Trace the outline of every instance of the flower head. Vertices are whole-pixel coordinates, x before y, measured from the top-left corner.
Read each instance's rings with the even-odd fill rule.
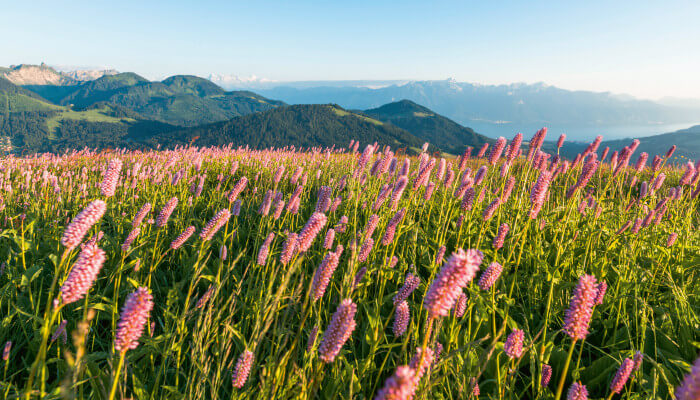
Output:
[[[462,289],[468,285],[476,274],[483,259],[483,255],[480,251],[471,249],[466,251],[459,249],[449,257],[432,283],[425,296],[424,305],[428,312],[429,318],[435,318],[441,316],[447,316],[462,292]]]
[[[106,210],[106,203],[101,200],[94,200],[73,219],[70,224],[66,227],[61,242],[68,250],[75,248],[81,241],[87,232],[104,214]]]
[[[375,396],[374,400],[409,400],[413,398],[417,387],[418,380],[416,376],[415,370],[408,366],[399,366],[393,375],[386,380],[383,388]]]
[[[357,311],[357,306],[350,299],[346,299],[341,302],[334,314],[328,327],[325,332],[318,349],[319,357],[323,362],[328,363],[332,362],[338,354],[344,344],[350,337],[356,326],[354,318]]]
[[[105,259],[105,252],[93,244],[88,244],[83,247],[66,280],[60,288],[61,296],[61,302],[64,304],[69,304],[83,298],[88,291],[92,286],[104,263]]]
[[[120,314],[120,319],[118,323],[114,347],[117,352],[125,352],[130,349],[135,349],[138,345],[138,340],[142,335],[147,321],[153,308],[153,298],[147,287],[139,287],[128,296]]]
[[[588,392],[586,386],[578,382],[574,382],[571,386],[568,391],[567,396],[567,400],[588,400]]]
[[[512,359],[517,359],[522,355],[523,351],[524,331],[519,329],[514,329],[511,334],[507,338],[504,344],[504,352]]]
[[[585,275],[580,278],[574,291],[569,308],[566,312],[563,330],[574,340],[583,340],[588,333],[588,329],[596,296],[598,291],[596,279],[593,275]]]
[[[240,356],[237,362],[234,370],[232,374],[232,383],[235,388],[240,388],[244,386],[248,378],[254,359],[254,355],[250,350],[245,350]]]

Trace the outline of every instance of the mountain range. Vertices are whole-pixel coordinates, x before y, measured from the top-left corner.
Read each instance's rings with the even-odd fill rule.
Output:
[[[228,91],[206,79],[187,75],[172,76],[161,81],[150,81],[134,73],[120,73],[109,70],[92,70],[81,75],[61,72],[44,65],[23,65],[0,69],[0,134],[4,143],[9,140],[15,152],[58,151],[79,147],[148,147],[192,143],[203,145],[231,143],[260,147],[292,145],[303,146],[345,146],[352,139],[385,144],[411,152],[427,141],[437,150],[457,155],[469,147],[479,148],[485,143],[493,143],[494,139],[476,132],[432,108],[407,99],[387,102],[374,107],[345,107],[332,101],[290,105],[246,90]],[[377,88],[359,87],[328,87],[325,96],[335,92],[349,104],[365,104],[380,99],[379,91],[410,90],[428,99],[445,90],[453,91],[456,97],[465,90],[464,85],[453,81],[445,82],[392,84]],[[641,138],[641,150],[654,155],[675,142],[679,147],[677,157],[700,157],[700,125],[677,132]],[[653,104],[606,95],[611,107],[627,102],[632,114]],[[583,149],[586,144],[570,136],[561,154],[571,157]],[[511,96],[538,96],[534,87],[511,86]],[[559,93],[571,107],[584,98],[594,98],[602,94],[581,93],[579,97]],[[493,92],[492,96],[486,96],[482,101],[498,103],[502,88],[491,87],[479,89]],[[272,89],[297,93],[322,93],[321,87]],[[616,149],[628,144],[630,139],[605,141],[603,145]],[[542,92],[556,94],[562,90],[543,86]]]
[[[379,87],[357,86],[321,86],[311,87],[280,84],[272,88],[260,88],[257,92],[268,97],[275,98],[291,104],[320,103],[334,102],[346,108],[357,109],[375,108],[387,103],[403,99],[414,101],[465,126],[469,126],[492,137],[502,136],[511,137],[518,132],[534,131],[546,125],[554,132],[566,132],[572,140],[590,140],[600,132],[611,138],[659,133],[658,129],[675,124],[689,125],[700,123],[700,108],[689,102],[672,105],[606,93],[566,90],[540,83],[533,84],[484,85],[461,82],[449,79],[442,81],[414,81]],[[617,127],[630,127],[616,135],[608,130]]]

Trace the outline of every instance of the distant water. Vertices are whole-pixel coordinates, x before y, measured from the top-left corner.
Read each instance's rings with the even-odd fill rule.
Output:
[[[477,132],[493,138],[501,136],[508,138],[512,138],[516,133],[521,132],[527,139],[539,129],[544,126],[548,127],[548,140],[554,140],[562,133],[567,133],[567,140],[584,141],[590,141],[598,135],[603,135],[605,140],[610,140],[628,138],[635,138],[655,135],[673,132],[700,124],[700,122],[696,122],[669,124],[661,124],[634,126],[571,126],[549,125],[519,125],[512,123],[507,123],[497,124],[479,121],[468,121],[463,124],[473,129]]]

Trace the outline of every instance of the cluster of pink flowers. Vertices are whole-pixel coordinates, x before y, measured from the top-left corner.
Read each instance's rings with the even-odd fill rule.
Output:
[[[138,347],[138,340],[142,335],[147,321],[153,308],[153,297],[147,288],[143,287],[139,287],[136,291],[130,294],[127,298],[122,310],[116,333],[114,348],[118,352],[123,352]]]
[[[104,251],[93,244],[88,244],[83,247],[66,280],[60,288],[61,296],[61,302],[64,304],[69,304],[83,298],[88,291],[92,286],[103,265],[106,258]]]
[[[106,203],[101,200],[96,200],[92,202],[76,216],[66,228],[60,243],[70,250],[78,246],[87,232],[96,222],[102,218],[106,210]]]
[[[349,299],[345,299],[341,303],[333,315],[330,323],[324,334],[323,338],[318,349],[319,357],[323,362],[328,363],[332,362],[338,354],[345,343],[350,337],[356,326],[355,317],[357,310],[356,304]]]
[[[483,259],[483,255],[480,251],[471,249],[466,251],[459,249],[448,258],[426,293],[424,301],[424,305],[428,312],[429,318],[443,317],[447,316],[462,292],[461,291],[475,276]]]
[[[574,340],[581,340],[586,338],[592,314],[593,308],[598,291],[597,283],[595,277],[591,275],[584,275],[579,280],[572,297],[569,308],[566,312],[563,330]]]

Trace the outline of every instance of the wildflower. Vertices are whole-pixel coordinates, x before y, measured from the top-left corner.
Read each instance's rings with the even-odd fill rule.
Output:
[[[454,307],[454,313],[455,317],[460,318],[465,314],[467,306],[467,296],[462,292],[459,297]]]
[[[597,306],[602,304],[607,290],[607,285],[606,281],[602,281],[597,285],[596,290],[596,296],[594,301],[594,305]]]
[[[179,201],[177,197],[172,197],[163,207],[160,212],[156,219],[156,227],[161,228],[167,224],[169,218],[177,206]]]
[[[395,296],[394,295],[393,301],[395,305],[407,299],[415,289],[419,286],[420,282],[420,277],[409,272],[405,277],[404,284]]]
[[[146,216],[150,212],[152,207],[151,203],[145,203],[140,209],[137,213],[132,223],[132,227],[135,228],[139,227],[142,222]]]
[[[326,186],[321,186],[318,195],[317,204],[316,202],[315,212],[320,213],[325,213],[330,206],[331,200],[330,196],[332,191],[330,187]]]
[[[12,347],[12,341],[6,341],[6,342],[3,348],[3,353],[2,357],[4,361],[8,361]]]
[[[105,252],[94,244],[90,244],[83,247],[66,280],[60,288],[61,296],[61,302],[64,304],[69,304],[83,298],[93,284],[102,267],[105,260]]]
[[[611,383],[610,388],[611,392],[616,393],[620,393],[624,387],[629,377],[633,370],[634,365],[634,361],[630,358],[626,358],[621,365]]]
[[[324,258],[314,274],[311,289],[313,300],[316,301],[323,296],[329,283],[333,273],[338,266],[339,258],[338,254],[330,251]]]
[[[524,331],[519,329],[514,329],[511,334],[507,338],[504,344],[504,351],[511,359],[515,359],[520,358],[523,352]]]
[[[303,253],[309,249],[315,238],[326,223],[327,222],[327,218],[325,214],[318,212],[314,212],[298,235],[298,250]]]
[[[434,360],[434,353],[432,349],[428,347],[425,348],[425,357],[422,356],[423,348],[418,347],[415,354],[410,361],[409,366],[416,371],[416,375],[419,380],[425,373],[430,365],[432,365]],[[419,365],[421,358],[423,358],[421,364]]]
[[[674,244],[678,236],[678,234],[674,232],[675,233],[671,233],[668,238],[666,244],[667,247],[672,247]]]
[[[501,224],[498,230],[497,234],[494,238],[492,243],[493,247],[497,250],[503,247],[504,242],[505,238],[509,231],[509,225],[506,223],[502,223],[504,224]]]
[[[386,246],[393,242],[395,233],[398,225],[404,217],[406,212],[406,208],[401,208],[388,223],[386,228],[385,233],[382,239],[382,244]]]
[[[470,188],[467,188],[464,194],[463,199],[461,203],[461,210],[463,211],[467,211],[472,209],[475,193],[475,191],[473,187],[468,187]]]
[[[233,387],[241,389],[245,384],[247,380],[251,370],[254,359],[254,354],[249,350],[245,350],[239,357],[234,370],[232,374],[232,383]]]
[[[280,262],[284,265],[290,262],[296,251],[298,244],[297,237],[297,233],[290,233],[283,245],[282,251],[280,255]]]
[[[367,272],[367,268],[365,267],[361,267],[356,274],[354,279],[352,288],[355,289],[353,288],[357,287],[366,273]]]
[[[358,262],[362,262],[366,261],[372,249],[374,244],[374,240],[371,238],[367,238],[363,244],[362,244],[358,257]]]
[[[680,386],[676,389],[675,394],[676,400],[697,400],[700,396],[700,357],[694,363],[689,373],[685,377]]]
[[[115,158],[110,161],[101,186],[101,194],[106,197],[110,197],[114,195],[119,178],[120,173],[122,168],[122,160]]]
[[[373,214],[368,220],[363,231],[363,236],[367,238],[371,237],[377,226],[379,221],[379,217],[377,214]]]
[[[499,277],[502,271],[502,265],[496,262],[492,262],[482,275],[478,283],[481,290],[489,290],[494,284]]]
[[[175,250],[182,246],[191,236],[195,231],[195,227],[193,226],[189,226],[179,235],[171,242],[170,247],[171,249]]]
[[[643,355],[641,352],[637,351],[633,357],[634,364],[633,368],[633,372],[634,371],[638,370],[641,366],[643,359]]]
[[[137,237],[140,233],[140,228],[136,228],[132,229],[132,230],[127,237],[121,247],[122,251],[125,252],[127,251],[133,242]]]
[[[579,280],[572,297],[569,308],[566,312],[563,330],[574,340],[584,339],[588,332],[588,328],[592,314],[592,310],[597,292],[596,278],[592,275],[584,275]]]
[[[106,203],[101,200],[94,200],[74,218],[65,230],[60,243],[68,249],[66,250],[71,250],[79,244],[87,232],[104,214],[106,210]]]
[[[117,329],[114,347],[117,352],[125,352],[130,349],[135,349],[138,345],[138,340],[143,333],[144,328],[153,307],[153,298],[149,291],[146,287],[138,287],[135,292],[129,294],[123,307]]]
[[[325,332],[321,343],[319,346],[319,357],[323,362],[328,363],[332,362],[338,354],[344,344],[350,337],[356,326],[354,318],[358,307],[350,299],[346,299],[341,302],[334,314],[328,327]]]
[[[446,249],[446,245],[445,247],[444,245],[439,248],[435,258],[435,264],[438,265],[442,263]]]
[[[312,329],[309,335],[307,342],[307,352],[310,352],[315,344],[318,333],[318,329],[319,329],[318,325],[315,325]]]
[[[547,387],[550,381],[552,374],[552,369],[550,365],[546,364],[544,364],[542,368],[541,385],[543,387]]]
[[[400,337],[404,334],[407,328],[410,318],[410,312],[408,304],[405,300],[400,302],[396,306],[395,320],[394,321],[393,330],[394,336]]]
[[[211,298],[214,293],[216,289],[216,285],[210,285],[207,290],[197,302],[195,307],[198,309],[202,308]]]
[[[493,215],[500,204],[500,200],[497,196],[484,210],[483,215],[483,219],[485,222],[489,220],[493,217]]]
[[[567,394],[567,400],[588,400],[588,392],[585,385],[578,382],[574,382],[571,386]]]
[[[510,143],[506,152],[506,158],[507,162],[512,162],[518,155],[522,142],[523,137],[522,133],[517,133]]]
[[[468,285],[474,277],[483,259],[483,255],[480,251],[471,249],[466,251],[459,249],[449,257],[432,283],[425,296],[424,305],[428,312],[429,318],[435,318],[439,316],[447,316],[450,310],[459,297],[461,290]]]
[[[56,329],[52,335],[51,340],[52,343],[58,339],[59,337],[61,338],[64,345],[67,341],[67,334],[66,332],[67,320],[64,319],[59,325]]]
[[[392,210],[396,208],[401,197],[407,185],[408,181],[408,177],[404,175],[399,178],[395,183],[391,197],[391,208]]]
[[[475,377],[471,377],[473,378],[470,378],[470,385],[472,388],[472,393],[471,391],[472,396],[477,397],[477,399],[480,394],[480,390],[478,382],[476,378]]]
[[[203,241],[207,241],[211,240],[221,227],[227,223],[231,215],[230,211],[225,208],[218,212],[205,226],[200,233],[200,237]]]
[[[265,195],[262,202],[260,207],[258,210],[258,214],[262,215],[263,216],[267,216],[269,213],[272,204],[273,194],[272,190],[268,190]]]
[[[561,134],[557,142],[557,148],[561,148],[562,147],[564,142],[566,138],[566,134]]]
[[[234,202],[240,194],[246,187],[248,182],[248,179],[244,176],[239,179],[239,180],[235,185],[233,189],[231,190],[227,196],[227,198],[229,202],[230,203]]]
[[[237,216],[241,215],[240,214],[241,209],[242,201],[241,199],[237,199],[236,201],[235,199],[232,209],[232,215]]]
[[[502,153],[506,145],[507,140],[503,137],[499,137],[493,147],[489,155],[488,160],[489,164],[495,165]]]
[[[386,380],[382,389],[378,391],[374,399],[375,400],[405,400],[412,399],[416,391],[418,380],[416,376],[415,370],[408,366],[399,366],[393,375]]]
[[[545,199],[551,180],[551,173],[545,170],[541,172],[530,194],[531,206],[530,216],[532,219],[536,218],[542,207],[544,203]]]
[[[619,235],[623,233],[632,225],[632,221],[628,220],[616,233],[616,235]],[[639,221],[640,221],[641,224],[641,218]]]
[[[270,232],[260,247],[257,259],[257,264],[264,267],[269,252],[269,248],[275,236],[274,232]]]

